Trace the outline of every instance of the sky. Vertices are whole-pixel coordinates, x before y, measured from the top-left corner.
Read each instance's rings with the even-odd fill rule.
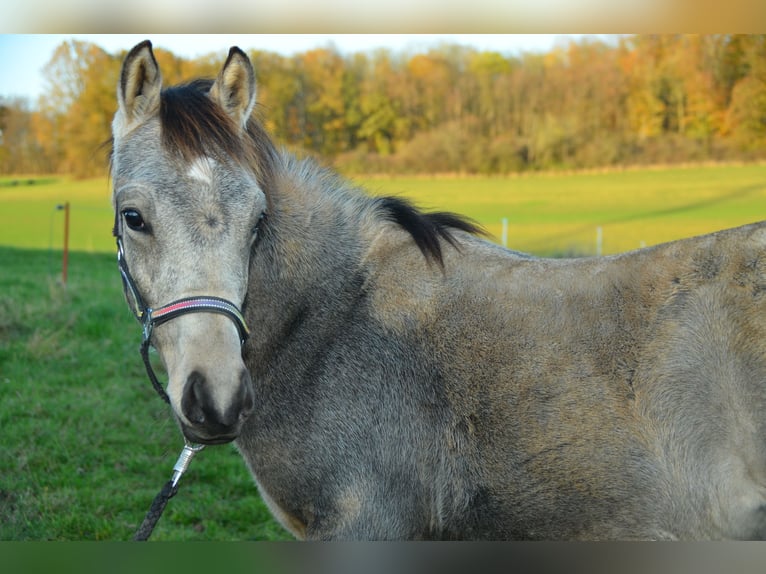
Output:
[[[583,34],[259,34],[255,35],[229,34],[89,34],[1,34],[0,39],[0,97],[26,97],[33,104],[44,90],[43,69],[50,60],[56,47],[63,42],[73,38],[93,42],[112,54],[127,50],[144,39],[150,39],[155,47],[166,49],[181,57],[192,58],[212,53],[226,54],[231,46],[236,45],[245,50],[260,49],[290,55],[319,47],[333,46],[343,53],[367,52],[383,47],[395,50],[421,51],[445,41],[474,47],[481,50],[491,50],[510,55],[526,52],[545,52],[559,45],[566,45],[572,40],[580,38]]]

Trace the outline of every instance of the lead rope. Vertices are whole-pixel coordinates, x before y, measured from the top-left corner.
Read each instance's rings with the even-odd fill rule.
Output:
[[[141,525],[133,537],[133,541],[147,541],[151,535],[165,508],[169,500],[177,493],[179,480],[186,470],[195,454],[203,449],[204,445],[193,444],[186,442],[173,468],[174,472],[172,477],[162,488],[153,501]]]

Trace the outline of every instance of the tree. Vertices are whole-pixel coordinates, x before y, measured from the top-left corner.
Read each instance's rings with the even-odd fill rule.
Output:
[[[401,78],[392,65],[389,52],[382,50],[374,54],[371,59],[357,57],[357,63],[361,84],[358,96],[358,109],[360,113],[360,120],[355,134],[358,141],[363,142],[367,151],[387,156],[393,153],[398,141],[407,141],[409,134],[402,131],[403,112],[401,99],[397,97],[395,87]]]
[[[26,100],[15,98],[10,100],[0,100],[0,173],[34,173],[35,169],[30,160],[34,157],[32,153],[35,143],[30,129],[31,119],[31,114]]]
[[[288,57],[261,51],[251,53],[258,85],[258,113],[277,142],[331,161],[346,161],[356,169],[492,172],[713,158],[766,156],[766,40],[764,35],[641,35],[621,38],[617,43],[584,39],[542,54],[528,53],[517,57],[445,43],[424,53],[393,53],[389,50],[343,55],[330,46]],[[123,54],[111,55],[88,42],[68,41],[58,46],[44,72],[48,90],[35,109],[23,101],[0,101],[0,169],[7,171],[59,171],[84,176],[103,172],[105,163],[99,147],[107,139],[115,106],[114,91]],[[167,85],[217,74],[226,53],[222,51],[188,61],[160,48],[155,51]]]
[[[344,97],[345,71],[344,61],[336,51],[324,48],[307,51],[300,59],[302,70],[301,78],[302,82],[301,87],[304,92],[306,120],[304,144],[311,150],[327,156],[333,155],[348,149],[350,140],[346,122],[346,102]]]
[[[755,35],[731,40],[738,46],[738,66],[742,74],[733,85],[729,107],[727,111],[726,121],[729,133],[740,149],[751,152],[762,152],[766,147],[766,35]]]
[[[504,130],[503,111],[510,103],[507,98],[507,88],[505,80],[511,71],[510,61],[497,52],[477,52],[470,55],[468,64],[467,75],[473,82],[468,82],[468,86],[475,85],[475,94],[468,94],[468,108],[473,115],[481,119],[482,131],[486,137],[494,138],[500,135]]]
[[[110,122],[116,106],[114,99],[120,60],[111,56],[94,44],[73,40],[61,44],[44,70],[47,89],[39,104],[39,112],[34,122],[34,129],[38,142],[50,159],[55,171],[82,176],[88,176],[104,172],[105,166],[104,156],[98,153],[110,135]]]

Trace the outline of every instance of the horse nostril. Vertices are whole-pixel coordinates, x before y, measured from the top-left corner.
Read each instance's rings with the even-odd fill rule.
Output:
[[[211,382],[201,371],[193,370],[188,377],[184,389],[181,404],[181,412],[191,425],[197,427],[204,427],[204,433],[211,437],[231,435],[238,432],[240,426],[253,410],[255,405],[254,392],[251,379],[246,369],[240,372],[238,386],[231,396],[230,400],[221,404],[217,404],[211,391]]]
[[[184,391],[182,402],[182,412],[190,422],[197,424],[203,424],[205,421],[205,415],[203,409],[205,377],[197,371],[193,371],[189,376]]]

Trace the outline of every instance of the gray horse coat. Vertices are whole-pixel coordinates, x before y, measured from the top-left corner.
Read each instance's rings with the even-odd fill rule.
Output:
[[[123,64],[113,135],[114,204],[127,258],[138,288],[149,306],[203,293],[226,298],[242,308],[252,334],[241,349],[233,322],[211,313],[182,316],[156,328],[152,340],[168,367],[170,402],[183,433],[197,441],[212,443],[234,440],[275,517],[300,539],[488,538],[493,539],[699,539],[766,537],[766,417],[766,222],[615,256],[573,260],[538,259],[506,250],[477,237],[473,224],[450,214],[422,214],[401,199],[369,197],[327,171],[276,150],[250,114],[255,101],[255,75],[245,54],[233,48],[217,79],[164,90],[149,42],[134,47]]]

